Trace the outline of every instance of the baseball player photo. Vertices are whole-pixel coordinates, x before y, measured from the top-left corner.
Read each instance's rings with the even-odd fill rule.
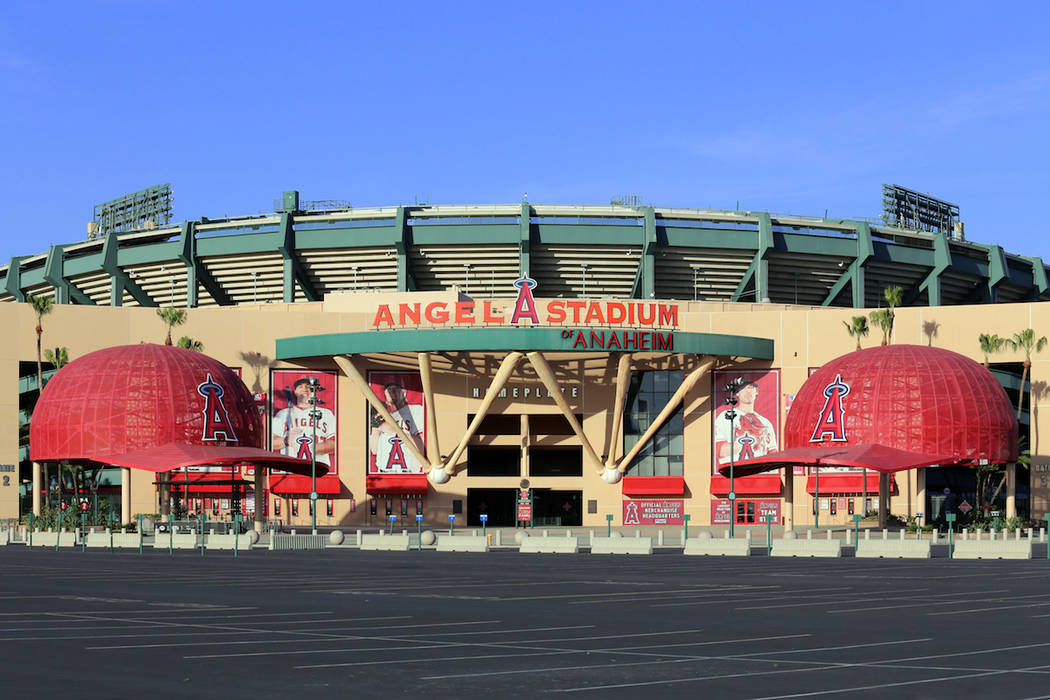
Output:
[[[776,371],[716,372],[714,376],[714,394],[717,408],[713,420],[714,446],[715,452],[714,471],[720,466],[729,464],[731,448],[734,462],[760,457],[778,450],[778,416],[779,376]],[[725,384],[738,377],[744,380],[737,394],[736,416],[731,427],[725,413],[730,408],[725,402],[728,395]]]
[[[272,450],[308,461],[315,457],[317,463],[328,465],[331,474],[336,472],[335,465],[337,426],[335,411],[336,405],[336,382],[334,373],[326,372],[274,371],[272,377],[274,413],[271,426]],[[317,382],[316,422],[311,416],[311,379]],[[316,434],[316,447],[313,442]]]
[[[369,372],[368,379],[370,388],[383,403],[395,422],[420,453],[425,454],[425,410],[420,377],[418,373]],[[369,411],[368,441],[370,474],[390,474],[423,473],[423,466],[410,449],[406,448],[395,430],[371,405]]]

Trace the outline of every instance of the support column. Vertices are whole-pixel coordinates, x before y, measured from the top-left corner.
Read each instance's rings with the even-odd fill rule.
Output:
[[[540,351],[533,351],[526,354],[528,358],[548,392],[552,395],[553,399],[579,440],[586,456],[599,474],[603,472],[604,466],[586,436],[581,425],[567,403],[550,366]]]
[[[42,477],[42,470],[40,462],[32,462],[32,511],[35,516],[39,517],[41,513],[41,499]]]
[[[262,534],[265,523],[264,516],[266,505],[265,485],[266,481],[266,468],[259,465],[255,466],[254,483],[254,497],[255,503],[254,528],[257,533]]]
[[[789,466],[785,468],[784,489],[784,524],[785,532],[793,530],[794,512],[794,466]]]
[[[384,402],[377,397],[365,378],[356,367],[348,356],[335,356],[333,359],[359,392],[385,421],[391,426],[397,436],[401,440],[403,448],[407,450],[422,464],[432,464],[419,450],[415,443],[394,418],[390,414]]]
[[[677,390],[632,449],[620,462],[617,468],[621,474],[625,474],[633,460],[652,438],[662,425],[674,412],[683,401],[688,393],[705,374],[710,370],[714,363],[714,359],[707,359],[687,376]]]
[[[879,505],[878,509],[879,517],[879,529],[886,529],[888,526],[888,521],[890,497],[889,495],[890,485],[890,474],[879,472]]]
[[[437,464],[440,460],[440,451],[436,417],[437,413],[434,400],[431,359],[429,353],[421,352],[418,356],[421,380],[426,410],[426,449],[430,464]]]
[[[625,406],[625,400],[630,378],[633,355],[624,353],[620,355],[618,359],[615,395],[613,410],[613,422],[606,451],[605,464],[605,469],[613,469],[616,465],[618,452],[623,443],[620,433]]]
[[[926,504],[926,468],[923,467],[916,470],[916,500],[918,511],[923,513],[922,524],[929,522],[930,514]]]
[[[1006,517],[1009,519],[1017,516],[1016,499],[1016,463],[1009,463],[1006,467],[1007,486],[1006,501]]]
[[[128,524],[132,522],[131,511],[131,469],[124,466],[121,470],[121,524]]]

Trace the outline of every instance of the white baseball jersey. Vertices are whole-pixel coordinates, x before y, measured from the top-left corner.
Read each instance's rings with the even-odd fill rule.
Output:
[[[737,415],[734,421],[733,459],[739,461],[760,457],[778,450],[775,429],[771,422],[757,413],[746,413],[737,409]],[[730,423],[725,416],[725,410],[715,416],[714,430],[716,449],[730,440]],[[719,458],[719,464],[729,464],[729,455]]]
[[[286,446],[280,450],[281,454],[300,458],[309,461],[313,452],[313,429],[309,408],[303,409],[293,405],[278,412],[273,420],[272,426],[274,438],[286,440]],[[318,407],[319,416],[316,433],[318,441],[334,438],[336,423],[332,410]],[[316,462],[331,466],[331,453],[316,455]],[[288,445],[288,437],[297,428],[303,432]]]

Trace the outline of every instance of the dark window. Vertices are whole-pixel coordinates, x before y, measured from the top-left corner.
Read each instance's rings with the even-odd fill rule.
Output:
[[[520,415],[516,414],[493,414],[484,417],[475,433],[479,435],[520,435],[521,431]],[[476,414],[468,414],[467,421],[468,427],[473,421]]]
[[[529,416],[529,431],[531,435],[573,435],[574,433],[567,419],[561,414],[537,414]],[[575,416],[578,422],[582,425],[583,419],[583,414],[576,414]]]
[[[634,447],[683,381],[683,373],[679,371],[632,372],[626,400],[624,430],[624,455]],[[635,476],[684,476],[684,408],[681,404],[649,441],[634,460],[629,473]]]
[[[588,514],[596,514],[598,511],[597,499],[589,499],[587,502],[587,510]]]
[[[477,477],[482,476],[493,477],[519,477],[521,473],[521,449],[517,447],[473,446],[467,448],[467,477]]]
[[[582,461],[582,446],[562,448],[530,449],[529,471],[531,477],[583,476]]]
[[[459,499],[452,500],[452,514],[462,514],[463,510],[463,501]]]

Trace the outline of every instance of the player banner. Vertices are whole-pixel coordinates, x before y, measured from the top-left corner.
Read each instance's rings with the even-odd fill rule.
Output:
[[[315,422],[311,419],[310,390],[310,379],[317,379],[316,462],[328,466],[331,474],[337,474],[337,417],[338,413],[337,376],[335,372],[310,370],[273,370],[271,374],[272,399],[271,438],[271,450],[309,461],[314,453]]]
[[[733,460],[738,461],[760,457],[779,450],[779,420],[780,394],[778,370],[761,370],[757,371],[720,371],[713,373],[715,410],[712,424],[714,452],[712,463],[712,473],[717,473],[718,467],[730,464],[730,444],[734,445]],[[732,424],[733,438],[730,437],[731,425],[725,414],[729,407],[725,402],[728,395],[726,388],[728,382],[737,378],[744,380],[737,394],[736,416]]]
[[[418,372],[392,372],[370,371],[367,376],[370,388],[385,405],[392,417],[421,453],[426,455],[426,416],[421,379]],[[410,450],[405,448],[395,430],[369,404],[368,415],[368,474],[414,474],[423,473],[423,466]]]

